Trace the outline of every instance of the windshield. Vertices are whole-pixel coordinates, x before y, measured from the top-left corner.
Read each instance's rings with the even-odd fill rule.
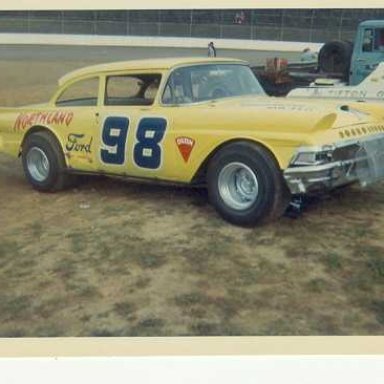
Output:
[[[190,103],[236,96],[251,95],[263,95],[265,94],[254,74],[248,66],[241,64],[209,64],[205,65],[198,65],[180,68],[173,71],[167,83],[162,100],[163,104],[181,104]]]

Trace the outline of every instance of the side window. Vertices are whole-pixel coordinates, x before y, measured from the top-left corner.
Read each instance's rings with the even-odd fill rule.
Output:
[[[363,37],[363,42],[362,51],[365,52],[375,52],[379,51],[380,52],[384,51],[384,28],[378,28],[374,29],[370,28],[369,29],[365,29]]]
[[[92,78],[79,81],[71,85],[60,95],[56,101],[56,105],[61,106],[96,106],[97,104],[99,80],[99,78]]]
[[[372,52],[373,48],[373,29],[365,29],[364,31],[363,40],[363,44],[362,48],[363,52]]]
[[[104,101],[105,105],[149,105],[153,104],[155,98],[158,90],[161,78],[161,75],[157,74],[136,74],[134,75],[125,75],[111,76],[107,77],[106,82],[105,99]]]
[[[384,28],[379,28],[375,30],[375,50],[378,51],[383,52],[384,50]]]

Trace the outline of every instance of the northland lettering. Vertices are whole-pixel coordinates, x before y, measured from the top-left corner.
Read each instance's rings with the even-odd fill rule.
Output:
[[[31,126],[38,124],[44,124],[51,125],[49,124],[64,125],[69,126],[72,121],[74,116],[74,112],[60,111],[55,112],[46,112],[24,113],[20,113],[15,122],[14,126],[14,130],[23,130]]]

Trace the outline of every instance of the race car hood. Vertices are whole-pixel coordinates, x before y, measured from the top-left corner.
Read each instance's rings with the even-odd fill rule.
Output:
[[[348,126],[377,122],[382,122],[384,118],[384,113],[377,108],[371,108],[367,105],[362,106],[357,103],[341,101],[306,100],[278,98],[272,97],[268,98],[264,97],[240,97],[236,98],[227,98],[213,101],[212,103],[219,109],[223,109],[223,113],[228,113],[228,111],[236,111],[237,114],[242,114],[253,115],[255,119],[261,119],[264,115],[267,122],[279,123],[285,126],[293,125],[299,131],[308,131],[321,129],[340,128]]]

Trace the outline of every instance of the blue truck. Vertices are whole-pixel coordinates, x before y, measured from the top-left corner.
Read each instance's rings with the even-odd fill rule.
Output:
[[[356,85],[362,82],[371,72],[375,70],[380,62],[384,61],[384,20],[370,20],[361,22],[358,26],[354,42],[344,41],[331,41],[324,44],[321,48],[318,55],[318,61],[311,65],[298,63],[290,64],[284,70],[266,71],[264,67],[254,67],[253,70],[268,94],[276,96],[284,96],[291,90],[295,88],[307,86],[319,78],[326,79],[336,79],[347,85]]]
[[[357,85],[371,73],[378,65],[382,61],[384,61],[384,20],[370,20],[359,23],[354,43],[343,41],[332,41],[324,44],[320,50],[318,59],[319,73],[323,74],[332,74],[337,75],[350,85]]]

